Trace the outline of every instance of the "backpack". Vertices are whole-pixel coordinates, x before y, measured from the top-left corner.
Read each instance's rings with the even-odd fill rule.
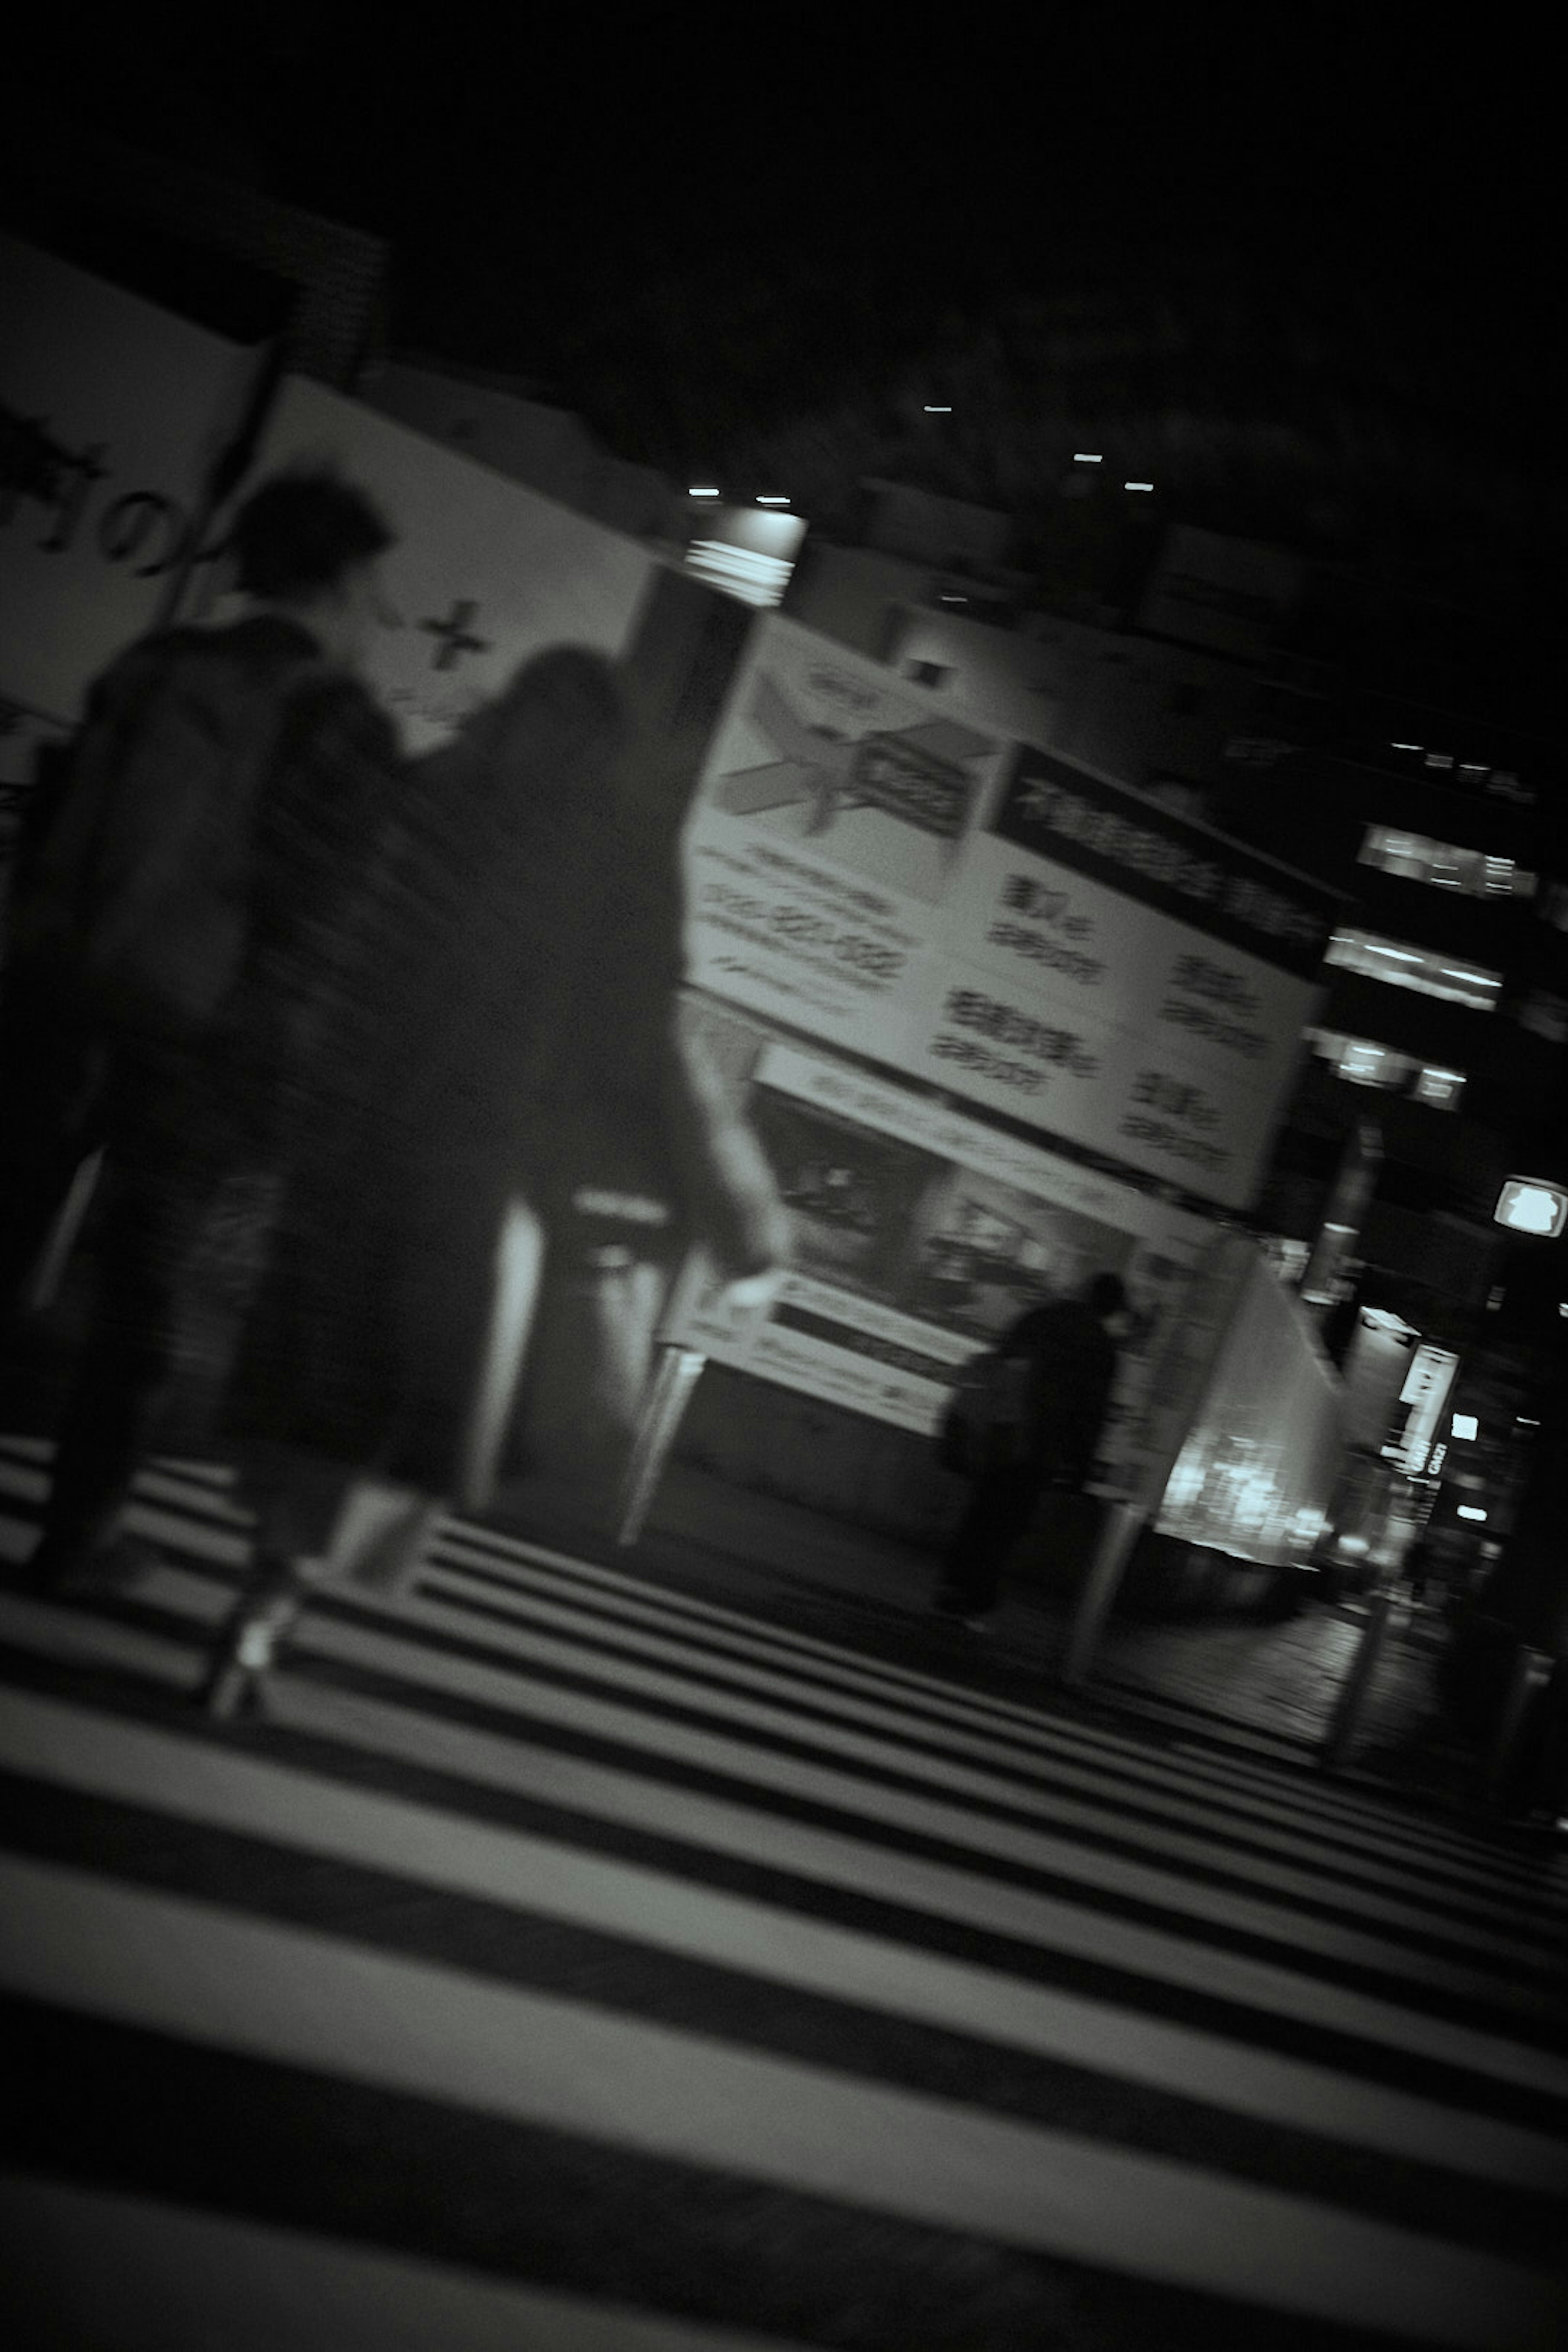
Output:
[[[220,634],[177,629],[131,649],[100,682],[52,790],[53,806],[33,857],[15,929],[17,956],[57,972],[84,1017],[116,1026],[186,1036],[210,1029],[237,977],[247,937],[253,820],[262,783],[277,752],[292,693],[306,675],[327,669],[319,657],[300,656],[286,666],[248,664],[225,646]]]

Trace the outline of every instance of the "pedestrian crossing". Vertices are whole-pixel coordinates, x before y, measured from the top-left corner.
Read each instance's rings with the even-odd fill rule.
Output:
[[[1568,1873],[1563,1863],[1264,1762],[1193,1751],[1033,1707],[480,1527],[447,1520],[410,1593],[319,1588],[256,1725],[219,1730],[184,1705],[247,1553],[247,1524],[219,1468],[165,1461],[142,1477],[132,1523],[165,1554],[130,1592],[64,1608],[3,1581],[26,1557],[47,1486],[47,1447],[0,1439],[0,1981],[18,2086],[0,2161],[7,2342],[141,2347],[1149,2347],[1436,2345],[1531,2352],[1568,2340]]]

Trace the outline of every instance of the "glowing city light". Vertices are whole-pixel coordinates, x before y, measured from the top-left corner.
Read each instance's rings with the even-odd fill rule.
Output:
[[[952,413],[950,405],[935,405],[927,404],[925,407],[924,413],[931,414],[948,414]]]
[[[1494,1222],[1509,1230],[1548,1239],[1557,1239],[1568,1219],[1568,1190],[1548,1181],[1511,1176],[1503,1183],[1494,1213]]]
[[[688,495],[691,497],[709,498],[717,498],[720,494],[718,488],[714,487],[689,488]]]
[[[1152,481],[1124,481],[1123,488],[1131,491],[1152,492],[1155,487]]]
[[[1098,454],[1081,453],[1075,453],[1073,462],[1079,464],[1100,464],[1103,462],[1103,457]]]
[[[784,494],[759,494],[756,499],[756,503],[763,506],[784,506],[790,503],[788,497]]]
[[[1451,1433],[1457,1439],[1475,1440],[1479,1433],[1479,1423],[1476,1415],[1456,1414],[1451,1417]]]
[[[1467,1505],[1458,1506],[1457,1515],[1461,1518],[1477,1522],[1485,1522],[1489,1515],[1483,1507]]]

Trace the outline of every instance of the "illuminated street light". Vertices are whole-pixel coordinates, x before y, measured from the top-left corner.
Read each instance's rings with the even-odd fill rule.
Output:
[[[924,414],[949,414],[952,413],[951,405],[940,405],[925,404]]]
[[[755,503],[763,506],[787,506],[790,502],[788,497],[783,494],[759,494]]]
[[[1485,1522],[1489,1516],[1486,1508],[1467,1505],[1459,1505],[1457,1510],[1457,1517],[1469,1521]]]
[[[720,490],[715,487],[704,487],[689,488],[688,496],[697,498],[716,498],[720,496]]]

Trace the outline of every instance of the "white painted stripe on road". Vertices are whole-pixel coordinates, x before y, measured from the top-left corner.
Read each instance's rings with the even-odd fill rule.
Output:
[[[813,1715],[800,1722],[798,1737],[812,1738],[818,1719],[892,1734],[912,1773],[949,1784],[949,1761],[963,1759],[1031,1775],[1030,1784],[1006,1783],[1009,1805],[1059,1828],[1155,1846],[1163,1861],[1241,1874],[1261,1890],[1303,1898],[1352,1919],[1436,1937],[1485,1960],[1517,1961],[1535,1950],[1542,1968],[1562,1958],[1562,1941],[1523,1919],[1498,1931],[1495,1900],[1486,1915],[1489,1924],[1437,1916],[1417,1899],[1401,1900],[1378,1888],[1336,1874],[1333,1878],[1255,1852],[1237,1858],[1233,1842],[1195,1807],[1153,1795],[1141,1801],[1171,1829],[1128,1820],[1124,1797],[1087,1769],[1022,1748],[1018,1742],[954,1727],[913,1723],[900,1706],[821,1688],[803,1689],[799,1677],[754,1664],[694,1656],[689,1643],[633,1626],[610,1628],[570,1602],[531,1597],[513,1601],[449,1570],[420,1589],[438,1604],[450,1606],[472,1595],[513,1622],[531,1657],[539,1653],[531,1629],[541,1625],[591,1644],[611,1639],[646,1660],[716,1677],[735,1690],[808,1702]],[[1304,1843],[1276,1834],[1274,1853],[1286,1854]]]
[[[1129,1773],[1164,1788],[1177,1784],[1184,1770],[1170,1753],[1152,1760],[1146,1747],[1098,1727],[1045,1723],[1026,1707],[906,1669],[883,1665],[819,1639],[778,1628],[715,1603],[659,1589],[607,1568],[469,1522],[447,1518],[437,1533],[436,1553],[452,1545],[515,1573],[549,1572],[646,1609],[653,1605],[677,1625],[729,1633],[788,1662],[806,1658],[840,1676],[869,1677],[897,1694],[918,1693],[929,1706],[988,1725],[1012,1726],[1034,1743],[1048,1738],[1058,1748],[1083,1753],[1092,1764],[1116,1755]],[[1298,1817],[1307,1832],[1330,1835],[1341,1851],[1353,1839],[1406,1869],[1417,1850],[1486,1882],[1536,1895],[1549,1916],[1568,1912],[1568,1898],[1552,1895],[1538,1866],[1514,1861],[1481,1842],[1413,1818],[1392,1821],[1386,1810],[1347,1790],[1313,1786],[1269,1759],[1251,1780],[1270,1795],[1240,1797],[1234,1763],[1196,1755],[1185,1765],[1185,1780],[1205,1801],[1270,1816]],[[234,1484],[234,1470],[224,1465],[157,1456],[153,1470],[164,1475],[156,1490],[176,1494],[182,1479],[204,1509]],[[53,1455],[48,1441],[0,1437],[0,1446],[42,1463]],[[143,1490],[154,1484],[150,1472],[139,1482]],[[167,1539],[179,1542],[177,1527]]]
[[[1056,1948],[1286,2015],[1299,2015],[1500,2077],[1568,2095],[1568,2069],[1519,2044],[1407,2011],[1386,2000],[1319,1986],[1284,1966],[1217,1951],[1175,1933],[1104,1918],[1089,1905],[1016,1894],[978,1875],[900,1855],[887,1900],[920,1901],[910,1890],[913,1871],[928,1873],[933,1887],[964,1889],[957,1915]],[[1010,1837],[973,1815],[861,1784],[851,1778],[553,1689],[518,1675],[433,1655],[352,1625],[306,1618],[300,1631],[321,1637],[328,1654],[354,1657],[411,1680],[410,1666],[423,1674],[426,1686],[515,1709],[524,1705],[534,1719],[582,1728],[763,1788],[816,1799],[866,1820],[940,1836],[973,1853],[1036,1858],[1026,1834]],[[35,1649],[78,1663],[114,1662],[168,1685],[189,1689],[201,1672],[201,1655],[165,1639],[0,1594],[0,1635],[29,1637]],[[775,1843],[774,1864],[812,1873],[811,1842],[824,1834],[744,1812],[750,1834],[737,1851],[753,1853],[764,1835]],[[881,1883],[865,1874],[887,1859],[874,1843],[847,1838],[837,1842],[857,1859],[842,1883],[870,1891]],[[398,1752],[419,1758],[446,1732],[403,1710]],[[649,1830],[666,1827],[678,1792],[655,1787]],[[346,1694],[331,1695],[321,1727],[339,1727],[345,1719]],[[944,1914],[951,1906],[938,1892],[931,1906]]]
[[[762,1654],[822,1671],[851,1685],[910,1695],[936,1712],[984,1728],[1015,1730],[1029,1741],[1081,1756],[1093,1766],[1110,1761],[1156,1786],[1187,1785],[1205,1799],[1257,1812],[1266,1819],[1291,1819],[1341,1848],[1350,1839],[1405,1866],[1415,1853],[1431,1853],[1436,1865],[1478,1874],[1487,1883],[1534,1893],[1542,1874],[1463,1831],[1410,1816],[1395,1818],[1375,1799],[1304,1777],[1274,1758],[1261,1758],[1241,1784],[1234,1759],[1163,1752],[1152,1758],[1148,1746],[1102,1727],[1048,1718],[1017,1703],[862,1654],[604,1568],[464,1523],[450,1523],[432,1554],[481,1559],[540,1589],[542,1569],[553,1580],[656,1612],[678,1629],[732,1635]]]
[[[200,1655],[190,1643],[96,1617],[85,1609],[66,1608],[0,1591],[0,1639],[26,1648],[36,1655],[89,1668],[119,1668],[164,1687],[192,1688],[201,1668]],[[8,1696],[0,1704],[12,1704]]]
[[[748,1780],[831,1801],[1057,1875],[1093,1891],[1161,1906],[1198,1923],[1250,1932],[1313,1956],[1371,1968],[1461,1998],[1482,1999],[1526,2021],[1559,2014],[1551,1999],[1421,1951],[1163,1870],[965,1808],[952,1801],[968,1794],[983,1805],[1022,1805],[1022,1793],[991,1774],[910,1754],[897,1743],[812,1722],[787,1709],[728,1697],[661,1671],[640,1668],[556,1637],[493,1633],[485,1645],[494,1664],[453,1655],[419,1643],[420,1629],[461,1636],[469,1629],[460,1612],[416,1599],[396,1605],[396,1633],[377,1631],[373,1618],[388,1614],[355,1594],[356,1617],[304,1617],[294,1647],[395,1675],[412,1687],[438,1688],[556,1720]],[[849,1776],[848,1769],[870,1765],[931,1785],[932,1796],[918,1798]],[[823,1766],[749,1744],[763,1733],[808,1744],[834,1761]],[[544,1683],[536,1669],[563,1671],[606,1686],[615,1696],[604,1700]],[[674,1723],[635,1704],[661,1701],[718,1723],[719,1730]],[[499,1661],[509,1651],[518,1662],[510,1668]]]
[[[22,2352],[47,2339],[19,2331],[41,2316],[51,2347],[127,2347],[127,2313],[146,2316],[135,2341],[165,2352],[806,2352],[783,2338],[644,2313],[304,2231],[203,2212],[155,2200],[11,2176],[1,2178],[0,2320],[9,2315],[8,2339]]]
[[[645,1773],[564,1756],[518,1733],[501,1736],[447,1722],[416,1709],[280,1675],[269,1685],[268,1712],[281,1723],[506,1791],[883,1901],[1114,1969],[1242,2005],[1268,2018],[1300,2021],[1568,2102],[1568,2066],[1512,2040],[1435,2020],[1377,1998],[1344,1990],[1283,1966],[1231,1955],[1172,1932],[1142,1928],[990,1878],[981,1871],[889,1850],[873,1838],[797,1824],[735,1801],[663,1784]]]
[[[454,1971],[268,1922],[240,1921],[198,1902],[108,1884],[82,1871],[0,1860],[1,1969],[14,1991],[174,2036],[682,2162],[700,2164],[910,2221],[1318,2318],[1415,2335],[1424,2342],[1482,2351],[1553,2325],[1568,2335],[1568,2282],[1331,2208],[921,2095],[885,2088],[558,1998],[477,1981]]]
[[[894,1939],[821,1923],[784,1906],[716,1892],[657,1869],[606,1858],[562,1842],[475,1822],[440,1808],[342,1787],[289,1767],[97,1716],[57,1701],[16,1696],[0,1727],[0,1765],[49,1782],[409,1878],[475,1899],[564,1921],[818,1994],[1080,2066],[1268,2122],[1549,2195],[1568,2192],[1563,2146],[1556,2139],[1372,2085],[1327,2068],[1258,2053],[1218,2037],[1019,1980],[998,1969],[958,1962]]]
[[[1166,1758],[1090,1727],[1047,1720],[1026,1709],[895,1667],[885,1668],[809,1637],[796,1636],[710,1604],[669,1595],[606,1570],[461,1522],[447,1522],[439,1546],[534,1581],[543,1562],[556,1591],[563,1576],[573,1589],[599,1588],[624,1610],[637,1610],[746,1647],[793,1670],[801,1651],[811,1658],[817,1698],[824,1674],[849,1686],[887,1691],[906,1708],[912,1692],[925,1712],[975,1725],[981,1737],[1000,1727],[1036,1755],[1089,1759],[1079,1771],[1110,1766],[1152,1792],[1145,1801],[1179,1807],[1184,1780],[1203,1833],[1224,1832],[1215,1815],[1252,1815],[1278,1839],[1280,1820],[1296,1823],[1299,1841],[1310,1849],[1329,1841],[1339,1874],[1359,1853],[1381,1877],[1394,1867],[1413,1895],[1412,1864],[1430,1854],[1430,1869],[1449,1883],[1462,1878],[1490,1917],[1500,1898],[1509,1904],[1516,1937],[1542,1936],[1554,1945],[1568,1928],[1568,1894],[1553,1894],[1552,1864],[1514,1863],[1480,1841],[1447,1836],[1411,1819],[1374,1813],[1381,1834],[1375,1841],[1352,1821],[1321,1821],[1320,1793],[1286,1776],[1252,1774],[1242,1789],[1235,1767],[1200,1757],[1185,1776]],[[132,1530],[230,1570],[242,1564],[249,1548],[244,1540],[142,1503],[132,1512]],[[218,1502],[221,1515],[242,1526],[246,1515],[223,1508],[220,1498],[233,1480],[224,1466],[164,1461],[140,1481],[142,1492],[179,1496],[194,1482],[204,1512]],[[34,1538],[26,1522],[14,1530],[0,1519],[0,1555],[25,1559]],[[138,1596],[183,1606],[174,1592],[138,1586]],[[86,1637],[54,1651],[85,1659],[94,1646]],[[132,1663],[123,1642],[116,1640],[114,1663]],[[1437,1932],[1457,1936],[1462,1929],[1445,1921]],[[1463,1899],[1457,1885],[1447,1899]]]

